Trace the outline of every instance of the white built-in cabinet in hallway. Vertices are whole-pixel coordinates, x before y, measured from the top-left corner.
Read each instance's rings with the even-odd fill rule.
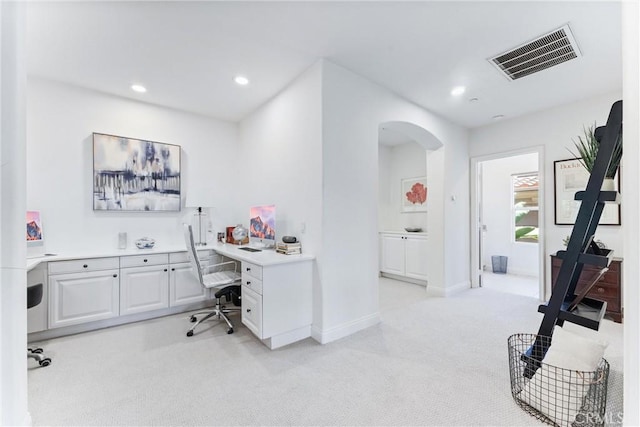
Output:
[[[424,282],[428,281],[427,257],[428,259],[428,241],[426,233],[381,232],[380,235],[380,271],[384,274],[392,276],[395,278],[403,278],[412,279],[416,281]]]

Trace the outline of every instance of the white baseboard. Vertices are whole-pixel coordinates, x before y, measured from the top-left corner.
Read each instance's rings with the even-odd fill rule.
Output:
[[[470,289],[471,285],[469,281],[464,281],[454,285],[444,288],[431,286],[427,286],[427,295],[431,296],[440,297],[448,297],[466,290]]]
[[[537,272],[533,272],[524,270],[520,270],[516,269],[508,268],[506,274],[510,275],[514,275],[530,277],[536,277],[538,276]],[[502,273],[494,273],[490,270],[486,271],[489,273],[496,274],[504,274]]]
[[[428,282],[424,280],[415,279],[404,276],[396,275],[394,274],[381,272],[380,275],[382,277],[388,278],[415,284],[423,286],[428,286]]]
[[[372,314],[325,330],[321,330],[313,326],[311,333],[311,337],[320,343],[325,344],[350,335],[354,333],[380,323],[380,314],[378,312]]]

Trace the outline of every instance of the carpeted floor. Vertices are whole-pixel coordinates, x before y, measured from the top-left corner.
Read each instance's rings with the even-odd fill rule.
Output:
[[[448,298],[427,297],[423,287],[380,278],[381,324],[323,346],[310,339],[270,352],[236,319],[236,333],[228,336],[224,327],[214,322],[201,329],[195,336],[187,339],[188,315],[183,314],[40,342],[53,361],[52,366],[41,368],[29,361],[29,408],[34,426],[55,425],[363,425],[541,425],[538,421],[522,411],[511,398],[508,366],[507,339],[512,333],[535,333],[541,320],[536,299],[484,289],[469,290]],[[610,342],[605,358],[611,363],[608,414],[618,414],[622,409],[622,326],[606,320],[598,333],[569,325],[570,330]]]

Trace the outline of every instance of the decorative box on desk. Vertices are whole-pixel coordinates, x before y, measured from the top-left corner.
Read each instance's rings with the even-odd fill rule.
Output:
[[[609,269],[593,287],[586,296],[598,300],[607,302],[606,315],[608,315],[616,322],[621,323],[623,318],[621,299],[621,278],[622,258],[613,258],[609,265]],[[577,294],[581,292],[600,271],[600,267],[584,264],[575,292]],[[554,255],[551,255],[552,279],[552,286],[554,286],[563,260]]]

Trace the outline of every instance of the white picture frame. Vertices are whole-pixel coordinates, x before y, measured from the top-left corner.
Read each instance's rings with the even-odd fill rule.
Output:
[[[581,202],[575,200],[575,196],[576,192],[585,190],[590,174],[584,167],[578,158],[554,161],[554,194],[555,198],[554,221],[556,225],[574,225]],[[607,203],[604,208],[598,225],[621,225],[620,212],[620,204],[611,204]],[[618,192],[620,188],[619,176],[619,172],[614,180]]]
[[[416,177],[412,178],[406,178],[401,180],[401,213],[416,212],[426,212],[427,210],[428,191],[427,184],[427,177]]]

